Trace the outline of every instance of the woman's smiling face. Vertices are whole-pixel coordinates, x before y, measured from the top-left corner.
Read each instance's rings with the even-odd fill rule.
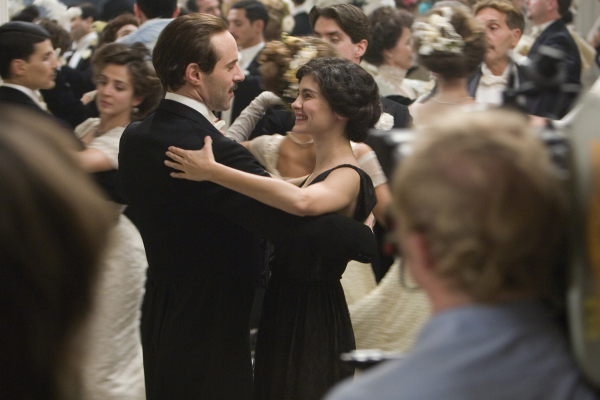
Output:
[[[323,95],[319,86],[312,76],[308,75],[301,78],[299,85],[299,95],[292,105],[295,115],[296,120],[292,131],[293,133],[318,134],[329,130],[340,121],[340,117],[332,110],[330,105]]]

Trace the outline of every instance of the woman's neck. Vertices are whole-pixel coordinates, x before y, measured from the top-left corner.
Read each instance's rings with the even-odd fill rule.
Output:
[[[437,79],[436,86],[436,94],[433,96],[438,100],[446,102],[453,102],[458,103],[470,98],[467,88],[467,78],[440,78]]]
[[[98,126],[98,130],[102,132],[106,132],[113,129],[117,127],[124,127],[128,125],[131,121],[130,114],[128,113],[123,113],[115,115],[107,115],[100,113],[100,122]]]
[[[317,174],[325,171],[343,163],[350,163],[355,164],[357,163],[351,148],[350,142],[343,131],[341,131],[334,134],[322,135],[314,135],[316,158],[315,171]]]

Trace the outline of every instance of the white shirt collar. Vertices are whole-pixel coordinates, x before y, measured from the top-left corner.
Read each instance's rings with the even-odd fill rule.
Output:
[[[3,83],[2,86],[3,86],[15,89],[20,91],[25,94],[35,102],[41,109],[46,110],[47,110],[45,103],[41,103],[41,94],[39,91],[35,90],[35,91],[29,88],[19,85],[7,83]]]
[[[258,53],[262,50],[265,45],[265,42],[261,42],[256,45],[249,47],[245,49],[239,50],[239,64],[242,70],[245,72]]]
[[[495,76],[485,63],[481,64],[482,75],[489,76]],[[508,80],[509,75],[511,67],[511,63],[509,62],[502,74],[498,77],[505,78],[503,79]]]
[[[164,99],[172,100],[178,102],[191,108],[198,112],[206,118],[213,125],[217,119],[210,109],[209,111],[207,105],[199,101],[191,98],[171,92],[167,92]]]

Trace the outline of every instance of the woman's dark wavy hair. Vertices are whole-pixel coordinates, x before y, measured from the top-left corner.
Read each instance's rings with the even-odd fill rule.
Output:
[[[382,106],[377,85],[372,76],[359,66],[345,59],[339,58],[316,58],[311,60],[299,69],[296,76],[300,82],[304,76],[311,76],[319,86],[320,90],[334,112],[348,119],[346,134],[349,140],[356,142],[364,142],[368,136],[368,130],[376,124],[382,114]]]
[[[373,11],[369,18],[372,28],[373,34],[372,39],[367,48],[364,58],[367,62],[377,66],[384,63],[384,56],[383,51],[394,48],[402,36],[404,27],[410,29],[414,21],[414,17],[409,12],[391,7],[381,7]]]
[[[163,92],[160,81],[157,77],[150,60],[150,54],[147,48],[141,43],[135,43],[131,46],[119,43],[110,43],[100,48],[95,52],[92,60],[95,80],[105,67],[110,64],[126,66],[129,73],[134,91],[134,96],[139,96],[143,97],[143,101],[137,106],[138,112],[132,113],[131,117],[132,121],[141,120],[147,115],[155,109],[159,101],[163,97]]]

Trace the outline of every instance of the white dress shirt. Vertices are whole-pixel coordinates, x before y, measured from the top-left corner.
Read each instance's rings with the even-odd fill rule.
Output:
[[[499,106],[503,103],[503,93],[506,88],[510,71],[511,63],[507,66],[501,75],[494,75],[484,62],[481,66],[482,72],[475,95],[475,101],[480,104]]]
[[[88,50],[94,41],[97,41],[98,37],[97,32],[93,31],[84,36],[78,41],[73,43],[73,50],[74,50],[73,54],[69,60],[68,66],[72,68],[76,68],[82,58],[85,51]]]

